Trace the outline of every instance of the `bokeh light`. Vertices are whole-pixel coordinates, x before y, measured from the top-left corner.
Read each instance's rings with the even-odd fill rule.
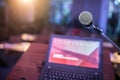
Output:
[[[33,0],[19,0],[23,3],[26,4],[33,3]]]

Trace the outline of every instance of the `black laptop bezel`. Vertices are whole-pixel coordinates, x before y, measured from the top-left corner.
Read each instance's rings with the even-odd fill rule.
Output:
[[[88,73],[93,74],[91,73],[96,74],[102,74],[102,39],[91,38],[85,37],[74,36],[62,35],[51,35],[50,40],[50,41],[47,54],[46,55],[45,64],[45,68],[48,67],[56,69],[64,70],[72,72],[82,72],[87,73],[90,74]],[[99,54],[100,52],[99,57],[100,55],[99,61],[99,65],[98,66],[100,67],[96,68],[92,68],[88,67],[90,68],[86,67],[78,66],[67,65],[54,63],[49,62],[50,51],[52,44],[53,38],[62,38],[69,39],[73,39],[80,40],[78,39],[83,40],[85,40],[92,41],[90,40],[95,41],[99,41],[99,47],[100,45]]]

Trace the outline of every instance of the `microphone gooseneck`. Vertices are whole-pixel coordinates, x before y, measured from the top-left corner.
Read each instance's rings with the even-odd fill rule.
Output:
[[[93,18],[92,14],[88,11],[82,11],[84,12],[80,13],[79,18],[80,23],[85,26],[88,27],[92,28],[100,35],[111,43],[114,47],[120,51],[120,49],[108,36],[104,33],[102,28],[98,27],[96,27],[93,23]]]

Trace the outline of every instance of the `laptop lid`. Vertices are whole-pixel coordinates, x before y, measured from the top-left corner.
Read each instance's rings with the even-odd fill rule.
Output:
[[[86,38],[82,37],[73,36],[59,35],[52,35],[50,41],[49,48],[45,64],[46,67],[47,65],[47,67],[56,69],[69,71],[74,72],[88,73],[93,74],[102,74],[102,53],[101,55],[102,47],[102,43],[101,39]]]

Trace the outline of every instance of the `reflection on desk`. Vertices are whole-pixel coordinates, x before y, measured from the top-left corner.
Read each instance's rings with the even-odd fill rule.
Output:
[[[25,53],[26,54],[23,54],[19,61],[17,63],[12,70],[8,76],[6,80],[19,80],[21,78],[25,78],[27,80],[38,80],[38,77],[39,79],[41,69],[36,66],[43,63],[42,62],[44,61],[45,56],[47,52],[48,46],[47,44],[37,43],[32,43],[29,48]],[[109,49],[106,49],[106,47],[103,51],[103,66],[104,80],[115,80],[114,71],[114,69],[111,62],[110,63],[110,58],[109,53],[110,53]]]

